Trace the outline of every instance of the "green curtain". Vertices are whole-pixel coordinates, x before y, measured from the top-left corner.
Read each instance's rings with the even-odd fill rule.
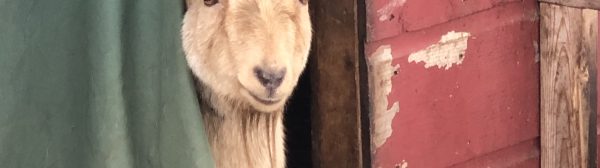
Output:
[[[213,167],[190,74],[187,69],[181,46],[179,33],[183,14],[183,0],[0,0],[0,168],[180,168]]]

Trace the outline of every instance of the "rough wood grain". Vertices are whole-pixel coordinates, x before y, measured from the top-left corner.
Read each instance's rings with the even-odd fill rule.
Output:
[[[596,109],[592,108],[596,94],[595,85],[589,85],[595,82],[596,69],[595,65],[597,30],[597,11],[585,10],[545,3],[541,3],[541,37],[541,124],[541,167],[559,168],[568,167],[572,168],[595,167],[595,159],[590,159],[590,153],[595,153],[595,148],[591,150],[588,139],[591,123],[589,122],[591,117],[595,117]]]
[[[582,134],[587,134],[587,150],[588,168],[597,168],[597,161],[596,154],[597,156],[596,139],[597,131],[596,127],[597,125],[596,121],[597,113],[597,70],[596,63],[598,48],[597,49],[598,37],[598,11],[589,9],[582,9],[583,17],[583,37],[582,41],[584,49],[582,49],[587,51],[588,76],[589,76],[587,84],[585,85],[584,96],[586,97],[589,110],[587,116],[582,116],[582,120],[587,121],[587,125],[581,125],[588,128],[587,132],[583,132]]]
[[[600,0],[541,0],[539,1],[545,2],[552,3],[550,4],[555,4],[572,7],[579,8],[595,9],[600,10]]]
[[[313,97],[311,114],[313,133],[313,166],[319,168],[333,168],[337,167],[344,168],[348,167],[357,168],[362,168],[361,123],[359,71],[360,46],[358,38],[357,9],[357,0],[330,0],[328,1],[310,1],[314,32],[313,47],[309,69],[311,74]]]

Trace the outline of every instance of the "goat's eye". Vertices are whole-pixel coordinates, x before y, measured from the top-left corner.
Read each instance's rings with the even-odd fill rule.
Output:
[[[306,4],[307,4],[308,0],[298,0],[301,2],[299,3]]]
[[[214,5],[218,3],[218,0],[204,0],[204,4],[207,6],[209,6],[209,7]]]

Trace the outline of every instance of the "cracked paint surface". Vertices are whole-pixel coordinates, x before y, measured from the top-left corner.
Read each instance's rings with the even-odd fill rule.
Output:
[[[391,46],[387,45],[382,45],[368,58],[370,98],[373,108],[372,123],[372,141],[375,146],[375,150],[384,144],[388,138],[392,135],[392,121],[396,114],[399,110],[399,106],[398,102],[394,102],[389,109],[388,96],[392,89],[392,81],[391,79],[397,71],[400,65],[392,65],[393,58],[391,52]]]
[[[398,7],[402,6],[405,2],[407,0],[389,0],[389,2],[383,7],[378,10],[377,11],[379,17],[379,21],[383,21],[390,20],[392,12]]]
[[[465,57],[465,52],[467,48],[467,42],[471,34],[467,32],[459,32],[451,31],[446,34],[442,36],[439,42],[430,46],[425,49],[418,51],[414,53],[410,54],[408,59],[409,63],[414,62],[416,63],[423,62],[425,63],[425,68],[429,68],[435,66],[438,68],[443,68],[447,70],[455,64],[457,65],[462,63],[462,62]]]

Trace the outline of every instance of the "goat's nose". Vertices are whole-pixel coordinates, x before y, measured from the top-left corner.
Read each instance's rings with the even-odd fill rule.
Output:
[[[266,88],[271,91],[279,87],[280,86],[285,75],[286,71],[285,69],[279,70],[271,70],[264,68],[259,67],[255,67],[254,70],[255,75],[260,83]]]

